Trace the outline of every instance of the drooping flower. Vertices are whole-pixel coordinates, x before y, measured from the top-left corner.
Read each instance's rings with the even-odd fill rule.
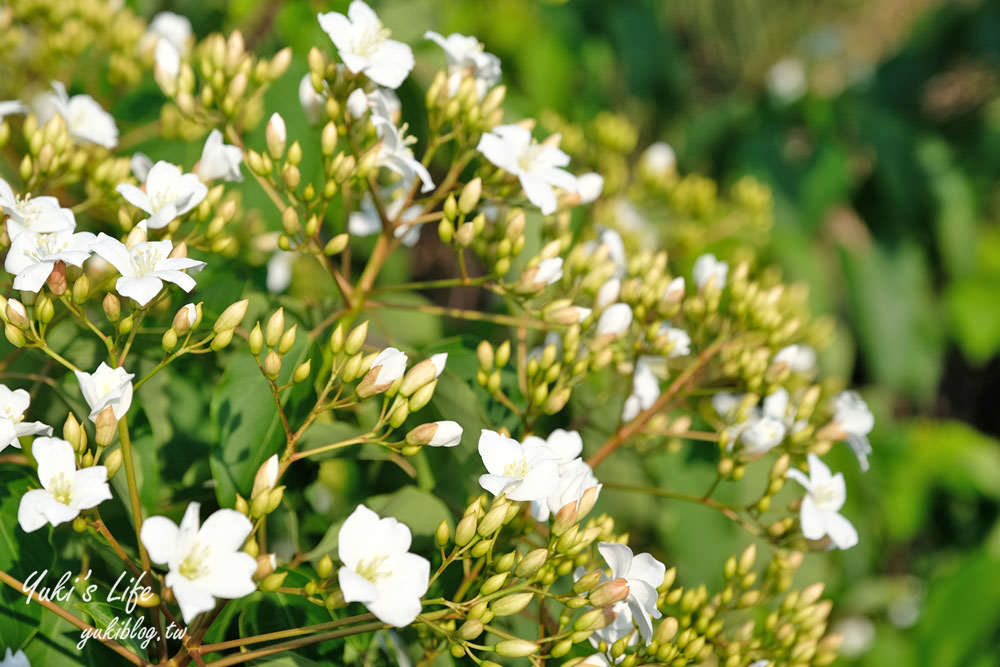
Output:
[[[8,647],[2,660],[0,660],[0,667],[31,667],[28,659],[25,653],[21,650],[13,652]]]
[[[788,470],[787,475],[806,488],[807,495],[803,498],[800,515],[800,521],[803,534],[808,540],[819,540],[828,534],[835,547],[842,549],[849,549],[858,543],[858,534],[850,521],[838,513],[846,499],[846,488],[842,472],[832,476],[828,467],[815,455],[810,453],[808,457],[809,467],[809,476],[794,468]]]
[[[793,344],[783,348],[776,353],[772,362],[776,364],[783,363],[787,366],[789,370],[795,373],[808,373],[814,370],[816,363],[816,352],[812,347],[802,344]]]
[[[834,403],[835,407],[834,422],[839,428],[847,442],[858,458],[862,471],[867,471],[869,467],[868,457],[872,450],[870,443],[867,436],[874,427],[874,417],[867,405],[860,395],[852,391],[846,391],[839,394],[835,399]]]
[[[623,408],[622,421],[627,422],[632,421],[639,413],[652,407],[660,395],[660,383],[653,370],[649,360],[643,356],[637,360],[633,377],[633,389],[631,394],[626,400]]]
[[[698,257],[694,264],[692,271],[692,276],[695,283],[699,289],[703,287],[711,281],[713,282],[715,288],[720,290],[725,287],[728,270],[728,262],[717,260],[713,254],[705,254]]]
[[[22,498],[18,510],[18,521],[25,533],[35,531],[47,523],[55,526],[76,518],[82,509],[89,509],[112,497],[107,481],[107,469],[103,466],[91,466],[77,470],[73,446],[68,442],[59,438],[39,437],[32,442],[32,455],[38,465],[38,475],[42,488],[28,491]]]
[[[474,37],[453,33],[446,38],[437,32],[427,31],[423,37],[436,43],[444,50],[448,63],[448,89],[449,97],[455,96],[464,77],[470,76],[475,79],[477,96],[482,99],[488,90],[498,83],[501,77],[501,64],[499,58],[485,51],[483,45]]]
[[[241,550],[252,529],[252,525],[247,517],[233,509],[221,509],[211,514],[202,525],[199,519],[200,503],[192,502],[188,506],[179,526],[165,516],[150,517],[142,524],[141,540],[153,562],[169,567],[164,583],[171,588],[180,608],[184,621],[190,624],[198,614],[215,608],[215,598],[235,599],[247,596],[257,589],[252,577],[257,569],[257,560]]]
[[[103,361],[92,374],[81,371],[75,371],[81,391],[91,410],[89,418],[96,423],[98,415],[106,408],[110,406],[116,419],[120,420],[128,411],[132,402],[133,392],[132,380],[135,374],[128,373],[123,367],[112,368]]]
[[[113,117],[100,106],[91,96],[83,94],[69,97],[65,87],[61,82],[52,81],[53,92],[40,93],[32,102],[32,107],[37,117],[39,124],[43,125],[56,115],[62,116],[66,124],[68,133],[75,139],[96,144],[112,150],[118,143],[118,129]]]
[[[347,16],[334,12],[317,14],[320,25],[333,42],[345,66],[353,73],[362,73],[379,85],[394,89],[399,87],[415,65],[412,50],[404,43],[390,39],[391,31],[384,27],[373,10],[362,0],[354,0],[349,6]]]
[[[324,113],[324,107],[326,103],[326,96],[316,91],[312,84],[311,75],[307,72],[300,81],[298,90],[299,100],[306,118],[309,123],[314,125],[320,122]]]
[[[517,177],[527,198],[546,215],[553,213],[558,205],[553,187],[559,187],[570,192],[576,192],[576,178],[569,172],[562,168],[569,164],[570,157],[553,144],[534,142],[529,130],[518,125],[500,125],[483,134],[477,148],[491,163]]]
[[[56,198],[48,196],[36,197],[20,197],[15,194],[9,184],[0,177],[0,207],[8,215],[7,226],[8,236],[13,239],[23,232],[48,233],[73,230],[76,226],[75,217],[70,209],[62,208]]]
[[[528,440],[522,443],[493,431],[484,429],[479,439],[478,450],[488,472],[480,476],[479,485],[497,497],[502,493],[509,499],[517,501],[544,501],[558,489],[558,462],[553,452],[540,439]]]
[[[47,233],[21,233],[14,237],[3,266],[6,271],[15,275],[13,288],[38,293],[59,261],[79,267],[90,255],[95,238],[93,234],[85,232],[75,233],[69,230]]]
[[[379,139],[375,161],[375,166],[387,168],[401,176],[404,182],[413,182],[417,177],[422,182],[421,192],[427,192],[434,189],[434,184],[430,174],[425,166],[415,158],[410,147],[417,139],[406,135],[406,125],[401,128],[376,115],[373,119]]]
[[[399,627],[410,625],[421,611],[422,605],[420,599],[428,589],[430,562],[426,559],[410,552],[411,534],[407,526],[390,517],[382,518],[364,505],[359,505],[344,523],[339,532],[338,555],[343,564],[337,575],[346,602],[360,602],[381,621]]]
[[[666,571],[665,565],[647,553],[634,555],[631,549],[625,545],[615,543],[601,542],[598,546],[598,550],[611,569],[611,580],[622,578],[627,584],[629,591],[626,602],[643,639],[647,644],[651,641],[653,628],[651,618],[660,618],[662,614],[657,607],[657,589],[663,582]]]
[[[192,277],[182,271],[186,269],[200,269],[206,266],[204,262],[184,257],[169,257],[174,245],[169,240],[138,243],[130,249],[116,239],[101,232],[93,246],[93,251],[114,266],[122,276],[116,281],[116,289],[120,295],[134,299],[140,306],[145,306],[161,291],[164,281],[172,282],[185,291],[189,292],[197,285]]]
[[[149,170],[145,183],[145,191],[131,184],[119,184],[116,189],[128,202],[148,213],[149,217],[145,221],[149,229],[163,228],[176,218],[190,211],[204,199],[208,191],[207,186],[194,174],[186,174],[176,165],[163,161],[159,161]]]
[[[197,176],[203,181],[210,181],[216,179],[231,182],[241,182],[243,178],[239,168],[242,162],[242,151],[238,146],[224,144],[222,133],[217,129],[213,129],[207,137],[197,169]]]
[[[617,302],[608,307],[602,312],[597,324],[596,333],[598,336],[607,335],[616,336],[622,334],[628,329],[632,322],[633,316],[632,310],[628,304],[621,302]]]
[[[422,205],[415,205],[402,210],[407,198],[402,191],[394,191],[386,196],[391,199],[385,207],[385,214],[392,220],[398,220],[399,224],[394,228],[393,233],[396,238],[400,238],[403,245],[413,247],[419,240],[423,224],[407,224],[420,216],[423,210]],[[377,234],[382,231],[382,221],[378,210],[370,194],[366,192],[361,201],[360,210],[351,212],[348,221],[348,232],[355,236],[365,236]]]
[[[51,427],[41,422],[24,422],[24,416],[30,404],[30,396],[26,390],[22,389],[11,390],[6,385],[0,384],[0,451],[9,446],[17,448],[21,447],[19,440],[20,437],[31,435],[51,435],[52,431]]]

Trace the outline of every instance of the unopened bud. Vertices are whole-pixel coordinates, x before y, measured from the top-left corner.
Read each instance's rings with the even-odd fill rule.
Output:
[[[108,406],[99,413],[96,420],[96,443],[101,446],[106,446],[112,442],[117,428],[118,421],[114,414],[112,407]]]
[[[113,323],[119,320],[121,313],[121,306],[119,298],[115,294],[109,293],[104,297],[102,304],[103,310],[108,320]]]
[[[534,594],[530,592],[525,592],[506,596],[499,599],[492,603],[490,607],[496,617],[507,616],[521,612],[533,600]]]
[[[341,233],[331,238],[324,248],[324,253],[331,256],[338,254],[346,248],[349,241],[349,234],[345,233]]]
[[[349,355],[354,355],[360,350],[366,339],[368,327],[368,321],[366,320],[352,329],[345,340],[344,347],[344,351]]]
[[[276,160],[281,158],[284,153],[287,135],[285,123],[280,114],[274,113],[270,118],[266,128],[265,135],[269,152],[272,158]]]
[[[458,209],[463,213],[467,214],[473,211],[478,204],[482,191],[482,182],[481,178],[477,177],[465,185],[462,190],[458,202]]]
[[[248,299],[243,299],[232,304],[225,309],[213,326],[213,331],[217,333],[227,330],[231,330],[240,325],[246,313],[249,303]]]
[[[274,350],[270,350],[266,356],[263,366],[265,375],[272,380],[276,380],[281,370],[281,359]]]
[[[494,648],[494,652],[500,656],[513,658],[520,657],[525,657],[534,654],[538,649],[538,645],[531,641],[520,639],[512,639],[499,642]]]
[[[268,320],[265,330],[265,341],[268,346],[273,347],[277,345],[284,333],[284,317],[283,308],[279,308]]]
[[[122,451],[117,447],[106,456],[104,464],[107,470],[107,476],[108,480],[114,477],[120,468],[123,461]]]
[[[596,607],[604,607],[627,598],[630,591],[627,580],[621,577],[605,582],[599,585],[590,593],[589,598],[590,602]]]

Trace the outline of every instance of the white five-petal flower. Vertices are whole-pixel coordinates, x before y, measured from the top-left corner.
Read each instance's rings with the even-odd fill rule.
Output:
[[[702,288],[711,281],[716,289],[721,289],[725,287],[728,270],[728,262],[718,260],[713,254],[703,254],[697,258],[693,266],[692,273],[693,280],[698,288]]]
[[[133,392],[132,380],[135,374],[128,373],[123,367],[112,368],[103,361],[93,373],[75,371],[81,391],[91,410],[89,418],[96,423],[98,415],[105,409],[110,406],[116,419],[121,419],[128,411],[132,402]]]
[[[404,43],[390,39],[391,31],[384,27],[373,10],[363,0],[354,0],[349,6],[347,16],[334,12],[322,13],[318,15],[319,24],[336,46],[341,59],[350,72],[364,74],[376,84],[390,88],[398,88],[414,66],[412,50]]]
[[[406,135],[406,125],[400,128],[378,115],[374,115],[373,120],[379,139],[376,151],[375,166],[384,167],[400,175],[404,181],[412,183],[418,177],[422,183],[421,192],[427,192],[434,189],[434,183],[427,168],[416,159],[410,146],[415,142],[415,138]]]
[[[0,177],[0,207],[9,217],[7,221],[8,236],[13,239],[23,232],[48,233],[73,230],[76,225],[74,216],[71,210],[61,207],[57,199],[49,196],[35,197],[20,197],[15,194],[9,184]]]
[[[454,33],[446,37],[436,32],[427,31],[423,37],[436,43],[444,50],[448,63],[449,78],[448,80],[449,96],[454,96],[465,77],[470,76],[474,78],[478,97],[482,99],[488,90],[498,83],[501,77],[501,64],[499,58],[485,51],[483,45],[474,37]]]
[[[24,416],[30,404],[30,396],[26,390],[22,389],[11,390],[6,385],[0,384],[0,451],[9,446],[17,448],[21,447],[18,438],[23,436],[44,434],[51,435],[52,431],[51,427],[41,422],[24,422]]]
[[[194,259],[169,256],[173,248],[172,242],[168,240],[138,243],[130,249],[116,239],[101,232],[93,246],[93,251],[114,266],[122,276],[116,281],[116,289],[120,295],[134,299],[140,306],[145,306],[162,290],[164,280],[179,285],[185,292],[189,292],[197,285],[192,277],[183,272],[184,269],[202,269],[206,263]]]
[[[184,174],[178,166],[159,160],[148,172],[143,190],[131,184],[119,184],[116,189],[128,202],[148,213],[150,217],[145,220],[149,229],[158,229],[164,227],[176,218],[190,211],[204,199],[208,191],[207,187],[196,174]],[[226,156],[222,161],[228,164],[230,157]],[[226,147],[221,147],[221,134],[218,139],[221,151]],[[218,170],[219,164],[215,163],[211,167]]]
[[[213,129],[208,136],[196,171],[199,178],[203,181],[210,181],[216,179],[233,182],[241,182],[243,178],[239,168],[242,162],[242,152],[238,146],[224,144],[222,133],[217,129]]]
[[[107,481],[107,469],[103,466],[92,466],[77,470],[74,450],[70,443],[62,439],[47,437],[38,437],[32,443],[32,455],[38,463],[38,474],[42,488],[29,491],[22,497],[18,511],[18,521],[24,531],[29,532],[35,531],[47,523],[55,526],[73,519],[78,516],[81,510],[91,508],[112,497]]]
[[[773,359],[773,364],[783,363],[787,366],[789,370],[795,373],[809,373],[814,370],[816,363],[816,352],[812,347],[802,344],[793,344],[780,349],[775,355]]]
[[[847,549],[857,545],[858,535],[850,521],[838,513],[846,499],[846,488],[842,472],[832,476],[828,467],[814,454],[809,454],[809,476],[795,468],[789,469],[787,475],[803,486],[808,493],[802,500],[800,519],[803,535],[809,540],[818,540],[828,534],[836,548]]]
[[[409,625],[421,611],[421,597],[428,589],[430,563],[425,558],[409,552],[412,537],[409,528],[392,517],[380,518],[375,512],[360,504],[341,526],[338,541],[338,555],[343,564],[338,573],[340,587],[347,602],[361,602],[381,621],[399,627]]]
[[[862,471],[867,471],[869,467],[868,457],[872,450],[870,443],[867,436],[874,427],[874,417],[867,405],[858,393],[851,391],[844,391],[835,398],[834,405],[835,412],[834,421],[846,437],[846,441],[858,458]]]
[[[665,335],[670,346],[670,350],[667,356],[670,357],[684,356],[690,354],[690,348],[691,342],[690,335],[685,331],[679,328],[673,327],[666,323],[662,323],[658,331],[658,336],[663,337]]]
[[[497,497],[502,493],[511,500],[544,502],[557,491],[559,482],[557,457],[545,443],[538,438],[526,440],[523,444],[493,431],[484,429],[479,439],[478,450],[488,472],[480,476],[479,485]]]
[[[200,503],[192,502],[188,506],[179,526],[165,516],[152,516],[144,522],[141,531],[141,540],[154,563],[167,565],[169,571],[164,581],[171,589],[180,607],[183,618],[189,624],[200,613],[214,609],[215,598],[232,599],[241,598],[254,592],[257,588],[252,578],[257,568],[256,559],[241,550],[252,529],[252,525],[247,517],[233,509],[219,509],[211,515],[199,526]]]
[[[59,261],[79,267],[90,255],[90,249],[95,240],[94,234],[85,232],[75,233],[68,230],[48,233],[21,233],[14,238],[5,260],[4,269],[15,276],[13,288],[38,293]]]
[[[37,117],[39,124],[43,125],[56,115],[61,115],[66,123],[68,133],[77,140],[96,144],[112,150],[118,143],[118,129],[113,117],[100,106],[91,96],[82,94],[69,97],[65,87],[61,82],[52,81],[53,92],[45,92],[38,95],[32,102],[32,107]]]
[[[490,162],[518,178],[527,198],[546,215],[553,213],[558,206],[554,186],[570,192],[576,192],[577,180],[571,173],[562,168],[569,164],[570,157],[554,145],[534,142],[529,130],[519,125],[500,125],[483,134],[477,148]]]
[[[659,618],[663,615],[657,608],[657,589],[663,582],[666,571],[665,565],[647,553],[636,555],[625,545],[615,543],[601,542],[598,546],[599,551],[611,569],[611,580],[621,578],[626,581],[629,591],[626,602],[643,639],[647,644],[651,641],[653,629],[651,618]]]

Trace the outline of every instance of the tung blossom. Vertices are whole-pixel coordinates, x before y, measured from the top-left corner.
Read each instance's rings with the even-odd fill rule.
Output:
[[[832,476],[828,467],[815,455],[810,453],[808,457],[809,465],[809,476],[794,468],[788,470],[787,476],[795,480],[806,489],[807,495],[803,498],[800,514],[800,521],[803,534],[807,539],[818,540],[828,535],[835,546],[840,549],[849,549],[858,543],[858,534],[849,520],[838,513],[846,499],[845,481],[841,472]]]
[[[224,144],[222,133],[217,129],[213,129],[207,137],[196,172],[198,177],[203,181],[209,181],[217,179],[230,182],[241,182],[243,178],[239,168],[242,162],[242,151],[238,146]],[[200,202],[194,202],[193,206]]]
[[[65,87],[61,82],[52,81],[53,92],[42,93],[35,97],[31,105],[37,117],[39,125],[43,125],[56,115],[61,115],[66,123],[68,134],[79,141],[93,143],[112,150],[117,145],[119,133],[114,118],[99,105],[91,96],[82,94],[69,97]]]
[[[449,97],[454,96],[465,77],[469,76],[474,77],[478,99],[482,99],[488,90],[498,83],[501,77],[501,64],[499,58],[485,51],[483,45],[474,37],[454,33],[446,37],[434,31],[427,31],[423,37],[436,43],[444,50],[448,63],[448,89]]]
[[[364,397],[385,391],[397,380],[402,377],[405,372],[408,358],[406,354],[394,347],[388,347],[379,352],[372,364],[371,368],[357,387],[357,391],[360,396]]]
[[[116,289],[120,295],[134,299],[140,306],[145,306],[162,290],[164,280],[176,284],[187,293],[196,286],[195,279],[182,271],[186,269],[200,269],[206,266],[204,262],[184,257],[169,257],[174,245],[169,240],[139,243],[129,248],[116,239],[101,232],[93,246],[93,251],[115,267],[121,275],[116,282]]]
[[[338,572],[338,580],[346,602],[362,602],[380,621],[399,627],[411,624],[423,608],[419,599],[428,589],[430,564],[427,559],[409,552],[412,537],[409,528],[392,517],[382,518],[364,505],[359,505],[343,524],[338,534],[338,556],[344,564]]]
[[[867,436],[874,427],[874,417],[867,405],[858,393],[851,391],[846,391],[839,394],[834,400],[834,421],[859,460],[862,471],[867,471],[869,467],[868,457],[872,450]]]
[[[178,166],[159,160],[149,171],[146,178],[144,190],[130,184],[119,184],[116,189],[128,202],[148,213],[149,217],[145,221],[149,229],[163,228],[176,218],[188,212],[203,201],[209,189],[195,174],[184,174]],[[232,155],[217,156],[219,151],[223,151],[220,134],[218,140],[220,148],[216,153],[217,159],[212,160],[207,168],[219,171],[220,167],[229,173]]]
[[[529,130],[518,125],[500,125],[483,134],[477,148],[490,162],[518,178],[527,198],[546,215],[553,213],[558,206],[554,186],[570,192],[576,192],[577,179],[562,167],[569,165],[570,157],[553,144],[534,142]]]
[[[257,569],[257,560],[241,550],[252,529],[252,525],[247,517],[232,509],[218,509],[199,526],[200,503],[192,502],[188,506],[179,526],[167,517],[159,516],[150,517],[143,524],[140,537],[153,562],[169,567],[164,583],[172,589],[186,623],[190,624],[199,613],[213,610],[216,598],[235,599],[249,595],[257,589],[252,577]]]
[[[644,641],[648,644],[651,640],[653,631],[651,618],[660,618],[662,614],[657,607],[657,589],[663,582],[666,571],[665,565],[647,553],[634,555],[631,549],[625,545],[615,543],[601,542],[598,546],[598,550],[611,569],[611,579],[624,579],[629,591],[625,601]]]
[[[0,177],[0,208],[8,215],[7,226],[8,236],[13,239],[23,232],[48,233],[73,230],[76,225],[75,218],[71,210],[61,207],[57,199],[51,196],[31,197],[20,197],[16,195],[10,185]]]
[[[394,89],[399,87],[414,66],[414,58],[409,45],[390,39],[391,31],[384,27],[373,10],[363,0],[354,0],[349,6],[347,16],[334,12],[318,14],[319,24],[333,42],[346,68],[355,74],[362,73],[379,85]]]
[[[91,410],[89,418],[96,423],[98,415],[110,405],[116,419],[120,420],[128,411],[132,402],[133,392],[132,380],[135,376],[121,367],[112,368],[103,361],[93,373],[88,373],[80,371],[75,372],[81,391]]]
[[[105,466],[91,466],[77,470],[74,450],[70,443],[62,439],[47,437],[38,437],[32,443],[32,455],[38,463],[38,475],[42,488],[29,491],[22,497],[18,511],[18,521],[25,532],[33,532],[48,523],[54,526],[70,521],[77,517],[81,510],[91,508],[112,497],[107,481],[107,470]]]
[[[6,271],[15,275],[13,288],[37,293],[41,289],[58,262],[80,267],[90,255],[95,238],[93,234],[85,232],[75,233],[68,229],[56,232],[46,233],[22,233],[15,236],[5,260],[4,267]]]
[[[406,125],[401,128],[379,116],[375,116],[374,122],[379,139],[376,149],[375,166],[387,168],[401,176],[405,182],[411,182],[418,177],[422,183],[421,192],[427,192],[434,189],[434,184],[428,169],[416,159],[410,146],[415,142],[415,138],[406,135]]]
[[[484,428],[479,439],[478,450],[488,472],[479,477],[480,486],[495,496],[502,494],[513,501],[547,501],[548,497],[558,490],[559,476],[559,464],[555,455],[544,442],[537,438],[523,443]]]
[[[30,396],[26,390],[22,389],[11,390],[6,385],[0,384],[0,451],[9,446],[17,448],[21,447],[19,440],[20,437],[31,435],[51,435],[52,431],[51,427],[41,422],[24,422],[24,416],[30,404]]]
[[[725,287],[728,270],[728,262],[717,260],[715,256],[711,254],[703,254],[697,258],[693,266],[692,273],[693,280],[698,288],[702,288],[711,281],[715,288],[720,290]]]

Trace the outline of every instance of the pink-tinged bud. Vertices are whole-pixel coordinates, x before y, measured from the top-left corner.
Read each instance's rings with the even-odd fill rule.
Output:
[[[590,593],[589,600],[596,607],[605,607],[627,598],[629,594],[630,590],[626,579],[620,577],[606,582],[599,585]]]
[[[47,279],[47,283],[50,290],[54,295],[61,295],[65,293],[67,289],[66,270],[66,264],[62,261],[58,261],[53,264],[51,273]]]
[[[182,335],[187,333],[190,329],[196,325],[200,314],[198,309],[192,302],[181,307],[176,313],[172,323],[172,327],[177,334]]]
[[[253,576],[254,581],[261,581],[273,573],[276,568],[277,563],[275,554],[270,554],[262,555],[257,558],[257,569]]]
[[[561,279],[563,272],[563,258],[556,257],[543,260],[537,265],[526,269],[516,287],[517,291],[524,293],[531,293],[539,291]]]
[[[128,234],[123,245],[130,249],[141,243],[147,242],[147,226],[145,222],[137,223]]]
[[[114,414],[113,408],[109,405],[98,414],[96,421],[96,443],[101,446],[106,446],[112,442],[117,428],[118,421]]]
[[[666,289],[663,296],[663,300],[668,303],[671,304],[679,303],[684,297],[686,287],[685,280],[681,275],[671,280]]]
[[[12,298],[7,300],[5,311],[5,315],[8,322],[18,329],[24,330],[28,328],[29,322],[25,306],[17,299]]]
[[[578,506],[578,502],[570,502],[561,507],[555,516],[552,528],[553,535],[560,536],[576,523],[579,515]]]
[[[400,396],[408,397],[421,387],[435,379],[438,375],[435,365],[431,359],[425,359],[415,365],[407,372],[399,389]]]
[[[363,398],[385,391],[398,379],[404,374],[408,355],[393,347],[389,347],[381,351],[373,360],[371,368],[357,388],[358,395]]]

